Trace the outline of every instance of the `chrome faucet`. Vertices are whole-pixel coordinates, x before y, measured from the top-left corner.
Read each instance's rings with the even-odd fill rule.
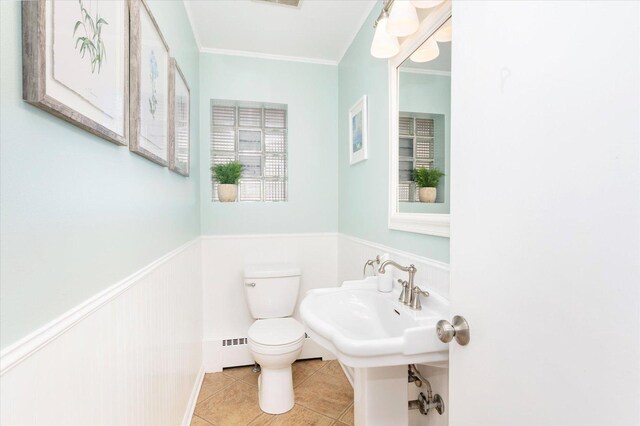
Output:
[[[408,273],[408,281],[399,280],[402,286],[402,291],[400,296],[398,300],[406,305],[413,306],[414,297],[419,297],[419,293],[414,295],[414,278],[417,271],[416,267],[412,264],[407,267],[400,265],[392,260],[386,260],[380,265],[379,270],[380,273],[385,273],[385,269],[387,265],[391,265],[400,270]]]

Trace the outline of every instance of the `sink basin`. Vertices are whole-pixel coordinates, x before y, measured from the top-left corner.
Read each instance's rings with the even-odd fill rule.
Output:
[[[369,280],[346,282],[342,287],[310,290],[300,304],[300,314],[309,334],[316,342],[335,354],[338,359],[347,366],[358,368],[380,367],[418,363],[440,365],[448,360],[448,345],[439,341],[435,329],[438,320],[449,317],[448,304],[445,299],[433,294],[428,298],[423,298],[423,307],[421,311],[413,311],[397,301],[399,291],[388,293],[378,293],[374,278]]]

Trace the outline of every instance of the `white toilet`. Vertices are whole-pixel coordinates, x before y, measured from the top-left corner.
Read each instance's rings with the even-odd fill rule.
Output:
[[[258,381],[259,391],[259,404],[262,411],[272,414],[280,414],[288,411],[294,407],[294,396],[291,365],[298,357],[301,352],[305,336],[305,329],[298,321],[291,317],[296,305],[300,284],[300,269],[292,265],[264,265],[260,266],[244,268],[244,282],[246,298],[251,314],[256,320],[248,329],[248,344],[254,359],[261,367],[261,374]]]

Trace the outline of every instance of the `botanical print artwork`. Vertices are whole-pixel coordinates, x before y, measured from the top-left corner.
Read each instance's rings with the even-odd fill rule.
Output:
[[[156,95],[157,93],[157,82],[159,75],[157,61],[155,56],[155,52],[152,50],[150,53],[149,63],[150,69],[151,89],[151,95],[148,100],[149,104],[149,111],[155,120],[155,114],[157,107],[158,103]]]
[[[109,23],[97,13],[94,18],[85,7],[82,0],[78,0],[81,18],[75,23],[73,34],[76,38],[75,43],[75,48],[79,50],[82,58],[89,54],[88,59],[90,60],[91,72],[95,73],[97,69],[98,74],[102,68],[102,64],[106,59],[106,54],[105,43],[101,36],[103,26]]]
[[[86,115],[95,119],[100,117],[107,124],[113,122],[114,126],[105,126],[116,132],[122,132],[122,118],[124,114],[124,65],[122,57],[124,53],[123,39],[124,7],[118,2],[108,2],[96,0],[53,0],[51,21],[52,29],[51,77],[67,89],[62,100],[69,102],[73,109],[83,111]]]
[[[140,62],[140,147],[166,161],[168,157],[167,147],[168,137],[168,76],[169,56],[163,41],[145,8],[141,6],[140,21],[141,47]]]
[[[175,130],[174,134],[175,146],[175,168],[187,174],[189,173],[190,123],[190,96],[189,89],[180,72],[176,68],[175,83]]]
[[[363,145],[362,136],[362,110],[352,117],[352,124],[351,122],[352,130],[352,151],[355,153],[362,149]]]

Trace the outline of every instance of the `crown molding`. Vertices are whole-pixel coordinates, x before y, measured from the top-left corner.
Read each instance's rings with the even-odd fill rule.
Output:
[[[289,56],[263,53],[247,51],[224,49],[217,48],[201,47],[200,50],[201,53],[206,53],[232,56],[236,56],[253,58],[274,60],[283,61],[307,63],[324,65],[337,66],[339,61],[295,56]]]
[[[408,67],[400,67],[398,71],[402,72],[418,74],[423,74],[443,76],[451,76],[451,71],[447,71],[435,70],[416,68]]]

